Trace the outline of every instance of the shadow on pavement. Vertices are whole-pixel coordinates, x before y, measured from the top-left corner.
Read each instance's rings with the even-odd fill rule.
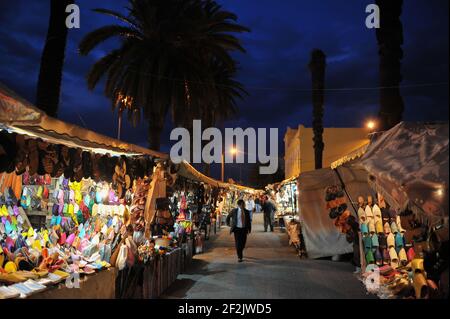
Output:
[[[185,279],[178,279],[165,291],[161,297],[168,296],[179,299],[185,298],[187,296],[187,292],[192,288],[196,281],[195,281],[191,279],[183,278]]]
[[[197,259],[193,259],[188,267],[188,269],[182,274],[189,275],[196,275],[207,276],[216,274],[226,272],[226,270],[209,270],[207,269],[209,264],[209,262],[203,260]]]

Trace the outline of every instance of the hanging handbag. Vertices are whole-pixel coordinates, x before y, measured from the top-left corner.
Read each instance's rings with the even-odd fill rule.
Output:
[[[110,264],[114,266],[115,266],[117,262],[117,260],[120,250],[121,245],[123,244],[125,240],[121,237],[123,236],[116,236],[116,238],[113,242],[111,246],[112,254],[111,253]]]
[[[119,251],[116,262],[115,266],[120,270],[123,270],[125,267],[127,262],[128,252],[128,248],[126,244],[122,244],[119,249]]]
[[[135,255],[137,251],[137,247],[133,240],[129,238],[128,237],[125,241],[127,249],[126,264],[130,267],[132,267],[134,265],[135,261]]]

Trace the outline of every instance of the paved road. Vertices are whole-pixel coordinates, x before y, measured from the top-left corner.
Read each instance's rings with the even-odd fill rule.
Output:
[[[228,298],[232,299],[245,298],[251,299],[280,298],[292,299],[297,298],[373,298],[366,294],[363,284],[353,274],[353,268],[349,262],[334,262],[326,260],[315,260],[299,259],[293,247],[289,247],[287,235],[277,230],[273,232],[263,232],[262,215],[254,215],[253,233],[248,237],[247,247],[244,253],[244,262],[238,264],[234,246],[234,239],[229,233],[229,228],[224,226],[214,239],[207,240],[206,253],[195,256],[190,266],[165,293],[161,298],[184,298],[188,299],[203,298]]]

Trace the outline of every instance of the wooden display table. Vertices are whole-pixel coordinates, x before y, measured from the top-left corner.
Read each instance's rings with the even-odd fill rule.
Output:
[[[103,270],[91,275],[82,276],[80,279],[80,288],[67,288],[64,281],[56,286],[51,286],[46,290],[42,292],[29,296],[28,299],[110,299],[115,298],[115,280],[117,271],[114,267],[109,269]]]

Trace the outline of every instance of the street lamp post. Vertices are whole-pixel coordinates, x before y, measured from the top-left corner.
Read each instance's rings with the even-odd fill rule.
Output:
[[[221,181],[224,182],[224,160],[225,154],[224,156],[224,152],[222,149],[221,160]]]
[[[224,182],[225,180],[225,176],[224,172],[225,166],[225,153],[222,149],[221,162],[221,181]],[[235,154],[237,153],[237,149],[234,147],[230,149],[230,153],[234,155]]]

